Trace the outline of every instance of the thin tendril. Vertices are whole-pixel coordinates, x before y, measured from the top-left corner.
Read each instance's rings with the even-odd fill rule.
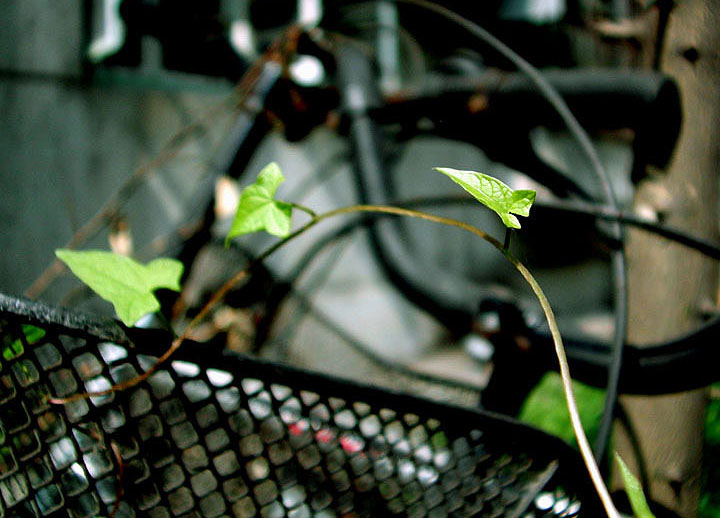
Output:
[[[489,243],[502,253],[519,272],[528,283],[543,309],[552,337],[557,355],[567,403],[572,425],[582,456],[595,487],[609,517],[616,518],[620,516],[613,503],[601,475],[581,423],[576,401],[572,390],[570,370],[561,336],[551,307],[542,289],[527,268],[505,248],[503,243],[475,226],[453,219],[406,208],[374,205],[356,205],[337,209],[316,216],[310,221],[270,247],[258,256],[247,266],[238,272],[219,289],[187,326],[183,332],[148,370],[132,379],[99,392],[78,394],[62,399],[52,399],[51,403],[64,404],[80,399],[103,396],[113,392],[133,387],[145,380],[176,352],[188,337],[190,333],[236,284],[247,277],[253,268],[275,252],[322,221],[344,215],[363,213],[379,213],[414,218],[458,228],[476,235]]]

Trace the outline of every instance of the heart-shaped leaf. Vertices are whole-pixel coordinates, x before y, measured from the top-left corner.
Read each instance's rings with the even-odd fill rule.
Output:
[[[54,254],[70,268],[70,270],[102,298],[112,303],[119,318],[128,326],[132,326],[144,315],[161,309],[159,302],[153,293],[154,289],[163,288],[179,291],[183,266],[181,262],[174,259],[164,258],[156,259],[146,265],[139,263],[128,257],[101,250],[77,251],[58,249]]]
[[[514,214],[525,217],[529,216],[530,209],[536,198],[536,192],[532,190],[514,190],[496,178],[478,172],[441,167],[435,167],[436,170],[446,175],[462,187],[475,198],[483,204],[497,213],[507,227],[518,229],[522,227]]]
[[[614,453],[625,487],[635,518],[655,518],[649,507],[640,483],[639,481],[627,466],[618,453]]]
[[[242,191],[236,213],[230,230],[226,238],[226,246],[233,237],[263,230],[278,237],[286,237],[290,232],[290,224],[292,209],[292,205],[273,199],[278,186],[285,180],[278,165],[273,162],[264,167],[253,184],[249,185]]]

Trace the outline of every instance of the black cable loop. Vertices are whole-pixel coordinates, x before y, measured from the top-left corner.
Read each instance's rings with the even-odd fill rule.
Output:
[[[398,3],[407,3],[435,13],[463,28],[475,37],[486,43],[512,63],[531,80],[556,111],[588,159],[603,189],[606,202],[614,208],[619,208],[607,173],[591,140],[555,88],[547,82],[539,71],[505,44],[476,23],[444,7],[425,0],[392,0]],[[618,223],[612,223],[611,228],[612,236],[620,243],[620,247],[612,253],[611,259],[615,289],[615,335],[608,379],[605,406],[598,435],[596,439],[594,451],[597,460],[603,456],[611,432],[615,406],[617,401],[619,381],[622,364],[622,352],[626,339],[627,317],[627,272],[624,248],[623,227]]]
[[[538,208],[555,211],[561,211],[617,221],[661,236],[704,254],[716,260],[720,260],[720,246],[671,228],[647,221],[630,214],[616,213],[602,206],[594,206],[569,202],[538,202]],[[294,286],[297,280],[311,265],[319,254],[337,242],[346,238],[352,233],[367,227],[372,221],[394,217],[388,214],[365,214],[327,232],[317,240],[280,281],[283,286]],[[409,377],[417,377],[421,381],[429,381],[455,389],[460,388],[467,390],[470,386],[440,377],[431,375],[416,373],[406,367],[380,357],[371,348],[352,338],[351,347],[371,361],[386,369],[394,369]],[[667,342],[655,344],[652,348],[644,350],[650,355],[645,359],[640,359],[637,365],[662,363],[667,366],[683,342],[692,343],[699,341],[696,335],[714,333],[713,329],[720,325],[711,323],[684,337]],[[423,208],[462,204],[481,208],[464,197],[438,197],[415,199],[397,202],[398,206],[409,208]],[[597,355],[583,356],[574,356],[572,351],[577,348],[571,341],[568,345],[568,353],[574,363],[583,364],[585,370],[590,366],[599,367],[603,363]],[[537,335],[533,340],[547,341],[547,337]],[[626,352],[637,354],[635,348],[630,347]],[[347,334],[343,333],[338,336],[343,339],[347,339]],[[333,326],[329,331],[336,332],[338,326]],[[580,380],[587,383],[589,380],[580,376]],[[698,357],[703,352],[690,353]],[[653,388],[649,393],[656,393],[658,388]],[[302,295],[291,290],[294,295]],[[272,321],[272,314],[267,317]],[[682,389],[688,389],[681,384]]]

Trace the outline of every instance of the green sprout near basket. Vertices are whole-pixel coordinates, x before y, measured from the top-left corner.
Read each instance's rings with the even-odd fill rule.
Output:
[[[195,317],[156,364],[137,377],[101,392],[86,394],[79,397],[98,396],[133,386],[146,379],[179,348],[190,332],[226,294],[235,285],[247,276],[250,269],[301,234],[325,220],[348,214],[371,213],[415,218],[462,229],[483,239],[498,249],[526,280],[541,304],[555,344],[566,401],[579,448],[608,516],[614,518],[620,518],[603,481],[580,422],[563,345],[551,307],[540,286],[525,266],[509,252],[509,241],[513,230],[522,228],[517,216],[528,217],[536,196],[533,190],[514,190],[499,180],[479,172],[440,167],[434,169],[448,177],[500,217],[506,228],[504,243],[476,227],[457,220],[395,206],[359,205],[341,208],[318,214],[309,208],[276,199],[275,195],[284,178],[278,164],[270,163],[259,174],[256,180],[242,191],[234,219],[225,240],[226,245],[236,237],[264,230],[280,239],[247,266],[239,271],[221,287]],[[85,251],[57,250],[56,254],[79,278],[104,299],[112,303],[124,324],[131,326],[145,314],[158,311],[161,307],[153,291],[162,288],[179,291],[183,264],[173,259],[161,258],[144,265],[129,258],[103,251]],[[618,462],[637,518],[651,518],[642,489],[619,457]],[[311,219],[292,231],[292,216],[295,208],[303,212]]]

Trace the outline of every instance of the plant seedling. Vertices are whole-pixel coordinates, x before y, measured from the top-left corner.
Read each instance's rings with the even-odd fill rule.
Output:
[[[511,229],[521,228],[516,215],[527,217],[536,195],[534,190],[514,190],[495,178],[476,172],[444,168],[435,168],[452,179],[479,201],[498,214],[508,230],[505,246],[481,230],[464,222],[400,207],[363,205],[346,207],[319,214],[299,205],[275,200],[275,193],[284,178],[277,164],[271,163],[262,170],[254,183],[243,190],[232,226],[226,238],[226,246],[233,237],[264,230],[282,239],[257,256],[251,265],[263,260],[296,237],[322,221],[341,215],[367,213],[413,217],[462,229],[484,239],[503,253],[530,285],[544,311],[557,353],[567,403],[576,438],[590,475],[609,517],[619,517],[598,469],[580,421],[563,344],[552,309],[540,286],[525,266],[510,254],[507,243]],[[140,316],[159,309],[159,304],[152,291],[160,286],[180,291],[179,281],[183,264],[171,259],[157,259],[147,265],[139,264],[129,258],[99,251],[75,252],[68,250],[59,250],[55,253],[82,280],[102,297],[112,302],[122,321],[131,326]],[[150,375],[179,348],[193,327],[220,301],[237,282],[246,277],[250,268],[246,267],[239,271],[216,292],[182,333],[152,367],[132,380],[116,385],[105,391],[66,398],[63,402],[82,397],[97,396],[136,385]],[[293,207],[303,210],[311,216],[311,221],[291,233],[291,216]]]
[[[156,312],[160,309],[160,304],[152,291],[160,288],[166,288],[175,291],[180,291],[180,279],[183,269],[182,263],[174,259],[164,258],[156,259],[146,265],[139,263],[128,257],[101,250],[79,251],[60,249],[55,252],[56,256],[68,266],[72,272],[94,291],[104,299],[112,303],[119,318],[126,326],[132,326],[145,314]]]

